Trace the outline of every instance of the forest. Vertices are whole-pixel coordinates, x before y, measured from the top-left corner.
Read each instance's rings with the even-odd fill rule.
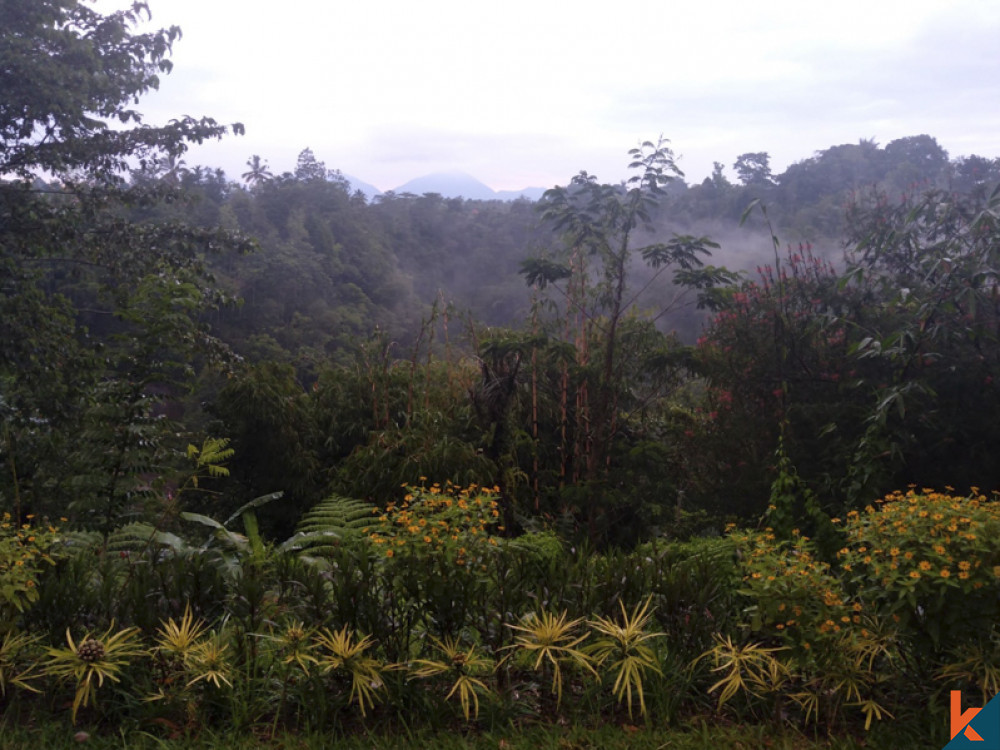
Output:
[[[767,152],[747,152],[700,183],[688,184],[665,138],[622,148],[631,177],[616,185],[582,172],[537,200],[483,201],[389,192],[371,201],[304,147],[293,172],[272,174],[265,155],[251,155],[241,176],[188,162],[190,147],[214,138],[238,138],[244,126],[185,116],[154,127],[133,107],[168,74],[176,27],[140,34],[145,4],[104,15],[78,0],[0,1],[0,58],[0,732],[29,745],[61,746],[60,728],[87,726],[94,743],[135,730],[154,743],[205,741],[229,731],[282,748],[282,738],[397,736],[443,731],[472,743],[499,732],[532,739],[554,726],[627,729],[662,746],[661,730],[703,733],[690,747],[726,745],[729,729],[799,747],[939,747],[948,742],[948,691],[979,707],[1000,690],[1000,466],[994,458],[1000,439],[1000,157],[949,155],[930,134],[830,146],[773,175]]]

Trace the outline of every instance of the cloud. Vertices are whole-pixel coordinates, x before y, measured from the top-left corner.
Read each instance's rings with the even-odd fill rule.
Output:
[[[612,6],[581,5],[570,9],[552,0],[510,0],[502,6],[481,6],[461,0],[387,1],[375,4],[291,0],[254,11],[235,0],[154,0],[154,26],[179,23],[185,34],[174,50],[175,73],[140,106],[161,122],[185,112],[245,123],[247,138],[200,148],[191,158],[216,159],[231,174],[253,152],[269,159],[276,170],[292,169],[296,153],[308,144],[326,163],[386,188],[432,170],[461,169],[500,189],[553,184],[585,169],[611,181],[623,177],[626,150],[641,139],[669,136],[692,182],[709,174],[713,160],[730,165],[741,152],[768,150],[775,171],[832,145],[874,136],[880,142],[927,132],[953,153],[1000,154],[1000,4],[973,1],[910,0],[903,11],[898,4],[853,0],[822,4],[775,0],[749,7],[718,0],[620,0]],[[97,8],[125,4],[125,0],[98,0]]]

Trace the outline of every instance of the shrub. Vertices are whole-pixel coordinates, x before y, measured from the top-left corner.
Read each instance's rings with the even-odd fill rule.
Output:
[[[56,529],[51,526],[34,526],[30,523],[18,524],[12,520],[10,513],[4,513],[0,522],[0,635],[8,628],[7,623],[17,613],[21,613],[38,599],[38,579],[46,566],[54,565],[54,561],[50,555],[50,549],[57,539]],[[29,515],[26,519],[30,521],[33,517]]]
[[[976,492],[964,498],[929,490],[896,492],[860,512],[850,511],[844,525],[848,541],[838,555],[845,581],[859,596],[913,631],[934,653],[957,646],[961,642],[985,637],[1000,614],[998,594],[1000,575],[1000,504]]]

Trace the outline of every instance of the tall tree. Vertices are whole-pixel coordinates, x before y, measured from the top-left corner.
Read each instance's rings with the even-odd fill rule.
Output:
[[[270,170],[266,160],[262,160],[259,155],[254,154],[246,163],[249,171],[242,173],[241,178],[252,188],[256,188],[273,178],[273,174]]]
[[[233,238],[214,230],[130,222],[124,217],[137,205],[150,205],[179,188],[174,180],[128,180],[132,166],[148,174],[164,163],[178,167],[189,144],[243,130],[239,123],[227,128],[208,118],[182,117],[162,126],[148,126],[132,105],[172,68],[167,56],[181,32],[176,27],[143,34],[132,30],[150,14],[144,2],[104,16],[78,0],[0,0],[4,29],[0,37],[0,316],[0,404],[5,472],[0,479],[0,501],[39,510],[75,499],[85,516],[106,529],[144,483],[139,476],[157,464],[164,421],[155,419],[155,404],[190,377],[194,362],[219,350],[199,318],[199,312],[224,300],[205,268],[204,253],[231,245]]]
[[[739,179],[744,186],[768,186],[773,184],[771,168],[769,164],[770,158],[768,152],[748,152],[737,157],[733,167],[737,174]]]
[[[706,238],[675,235],[668,241],[636,246],[636,238],[652,239],[641,230],[650,228],[651,213],[665,195],[665,186],[682,175],[664,139],[656,143],[646,142],[630,152],[630,168],[638,172],[623,185],[601,184],[585,172],[574,177],[569,186],[548,190],[539,206],[543,219],[562,235],[569,258],[564,263],[548,259],[531,259],[521,266],[528,283],[543,289],[553,285],[563,296],[567,318],[575,320],[575,332],[571,332],[578,367],[592,375],[577,394],[578,437],[584,462],[581,477],[595,481],[605,476],[611,443],[621,426],[618,417],[625,367],[629,357],[618,337],[636,296],[627,291],[628,268],[636,252],[659,273],[673,267],[676,280],[691,284],[702,262],[700,258],[716,245]]]

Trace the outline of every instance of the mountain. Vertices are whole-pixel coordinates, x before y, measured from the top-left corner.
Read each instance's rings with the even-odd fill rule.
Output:
[[[470,175],[462,172],[439,172],[415,178],[394,189],[397,194],[407,192],[419,195],[426,193],[437,193],[447,198],[459,197],[477,200],[495,200],[498,196],[491,188]]]
[[[364,194],[369,201],[382,194],[378,188],[351,175],[343,174],[343,176],[350,184],[352,193],[359,190]]]
[[[436,193],[448,198],[458,197],[475,200],[497,200],[510,201],[522,198],[537,200],[541,198],[546,189],[535,187],[526,188],[521,190],[508,190],[496,191],[469,174],[462,172],[438,172],[415,178],[394,189],[397,194],[407,192],[419,195],[426,193]]]
[[[534,201],[540,200],[547,189],[538,187],[530,187],[518,191],[504,190],[496,192],[496,197],[504,201],[516,200],[522,198]]]

